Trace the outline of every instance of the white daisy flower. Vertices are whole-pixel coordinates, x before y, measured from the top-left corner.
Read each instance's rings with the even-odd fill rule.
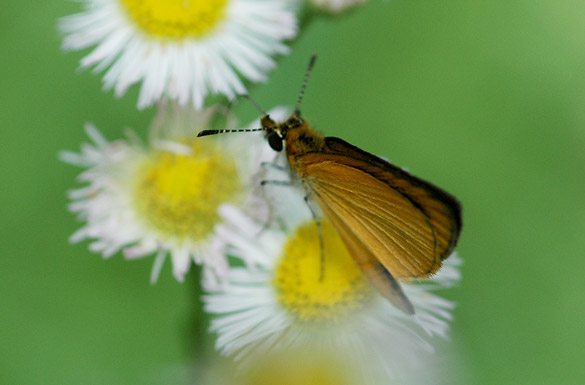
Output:
[[[432,293],[434,290],[455,285],[460,279],[458,268],[461,260],[455,255],[451,256],[433,279],[419,283],[403,283],[403,289],[415,308],[415,316],[409,316],[393,306],[373,289],[362,275],[332,225],[325,220],[322,225],[325,248],[325,277],[320,281],[321,265],[319,240],[316,226],[302,196],[292,188],[273,186],[281,190],[274,194],[272,205],[280,211],[281,228],[271,228],[261,233],[262,225],[231,205],[220,206],[220,214],[225,222],[216,228],[218,235],[229,245],[228,254],[254,264],[231,269],[228,283],[222,291],[210,291],[204,298],[206,312],[215,315],[210,328],[218,334],[216,346],[223,354],[246,360],[254,352],[268,352],[293,347],[309,346],[308,351],[328,347],[329,351],[344,353],[346,361],[353,362],[368,374],[369,380],[362,383],[388,383],[388,378],[403,379],[417,375],[434,373],[429,364],[433,360],[431,340],[435,336],[446,337],[454,304]],[[439,383],[436,378],[431,382]]]
[[[116,96],[122,96],[133,83],[142,83],[138,103],[140,110],[166,97],[176,101],[183,106],[189,103],[198,109],[202,107],[206,96],[210,94],[221,94],[231,99],[238,94],[246,94],[246,88],[242,79],[254,82],[265,81],[267,72],[276,66],[272,55],[287,54],[290,49],[282,42],[295,37],[297,30],[297,20],[293,9],[296,1],[290,0],[211,0],[199,1],[177,0],[81,0],[85,9],[82,13],[69,16],[60,20],[60,30],[65,34],[63,48],[67,50],[80,50],[95,46],[92,52],[81,60],[81,68],[94,67],[94,72],[107,71],[103,80],[105,90],[114,89]]]
[[[79,181],[88,185],[69,193],[71,201],[69,208],[85,224],[71,236],[71,243],[91,239],[89,249],[108,258],[122,249],[125,258],[132,259],[157,253],[150,281],[156,282],[166,255],[170,255],[175,278],[181,282],[193,262],[204,265],[208,279],[225,277],[229,267],[224,255],[221,240],[214,236],[214,226],[219,220],[217,209],[222,203],[249,204],[249,189],[259,184],[251,177],[257,173],[260,162],[272,159],[271,151],[260,133],[221,135],[195,139],[194,135],[204,128],[209,128],[210,121],[216,114],[216,109],[186,110],[175,106],[159,115],[153,126],[148,146],[144,144],[131,132],[126,140],[107,141],[93,125],[87,124],[86,130],[93,143],[82,143],[80,153],[62,152],[59,157],[65,162],[86,168],[79,176]]]
[[[342,12],[358,6],[364,4],[367,0],[305,0],[315,9],[325,12],[334,14]]]

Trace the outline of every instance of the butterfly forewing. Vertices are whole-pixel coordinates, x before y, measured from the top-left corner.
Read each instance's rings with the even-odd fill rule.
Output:
[[[409,278],[426,276],[437,268],[441,260],[436,258],[436,247],[432,227],[424,215],[398,193],[371,176],[357,169],[335,162],[321,161],[323,162],[307,164],[305,170],[309,176],[305,180],[328,218],[334,213],[351,228],[358,241],[364,244],[390,272],[395,278]],[[328,177],[332,172],[337,178]],[[321,153],[320,157],[330,157]]]
[[[442,259],[447,258],[452,252],[456,245],[462,225],[460,204],[453,196],[428,182],[416,177],[380,158],[356,147],[338,138],[329,137],[325,139],[326,151],[343,156],[342,163],[349,162],[356,167],[380,180],[399,192],[409,200],[420,210],[425,214],[433,227],[438,246],[437,251]],[[350,162],[352,158],[356,162]]]
[[[337,219],[332,221],[338,229],[343,225],[351,229],[342,236],[346,245],[361,243],[361,249],[368,250],[396,279],[427,278],[439,269],[442,261],[453,248],[460,230],[459,206],[455,200],[437,188],[398,169],[381,159],[360,150],[336,138],[327,138],[328,141],[335,140],[333,151],[344,145],[348,146],[346,154],[334,153],[309,153],[295,157],[293,167],[314,194],[327,217]],[[357,261],[358,256],[352,254]]]

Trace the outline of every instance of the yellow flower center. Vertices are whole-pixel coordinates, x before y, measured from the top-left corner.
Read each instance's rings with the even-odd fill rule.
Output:
[[[316,224],[312,220],[297,228],[294,234],[289,238],[284,247],[282,256],[276,269],[276,277],[274,283],[279,294],[279,302],[293,315],[299,320],[314,323],[324,324],[336,323],[342,320],[351,313],[363,307],[372,296],[373,292],[345,247],[340,237],[330,223],[325,221],[321,223],[323,235],[325,252],[324,269],[324,276],[321,278],[321,258],[320,243]]]
[[[346,385],[350,383],[339,366],[341,363],[334,360],[325,354],[319,355],[314,352],[298,351],[298,350],[288,354],[283,354],[273,353],[274,357],[264,357],[254,362],[252,368],[243,377],[243,384],[248,385]]]
[[[193,150],[190,155],[182,155],[169,152],[159,152],[145,164],[138,177],[134,191],[136,208],[150,226],[154,228],[164,236],[180,241],[187,239],[200,240],[208,235],[218,221],[217,209],[220,204],[234,201],[241,190],[241,184],[234,162],[211,143],[194,142],[192,146]]]
[[[213,29],[225,16],[225,10],[228,0],[125,0],[121,0],[131,19],[147,34],[161,38],[168,38],[172,39],[190,37],[201,37]]]

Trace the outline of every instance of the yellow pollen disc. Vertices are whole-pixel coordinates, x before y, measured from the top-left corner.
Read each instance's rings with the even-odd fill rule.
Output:
[[[147,34],[163,38],[169,38],[200,37],[212,30],[225,16],[225,8],[229,0],[121,0],[122,4],[126,9],[131,19]]]
[[[340,367],[340,363],[335,361],[328,356],[323,357],[313,352],[309,353],[306,350],[294,351],[288,354],[283,354],[271,353],[276,357],[262,357],[254,362],[254,366],[243,377],[243,384],[248,385],[346,385],[350,384]]]
[[[211,232],[218,221],[217,209],[221,203],[234,202],[241,190],[240,180],[234,161],[208,142],[204,145],[194,141],[192,154],[187,156],[168,152],[157,153],[152,160],[145,164],[137,179],[134,192],[136,208],[149,225],[159,231],[162,235],[179,241],[187,239],[202,240]]]
[[[321,260],[320,243],[316,224],[312,221],[299,227],[286,243],[283,250],[283,254],[276,269],[276,277],[274,282],[279,294],[279,302],[292,314],[301,321],[321,323],[336,323],[351,313],[363,307],[372,296],[373,292],[352,258],[349,254],[337,232],[329,222],[323,221],[321,225],[323,234],[325,253],[324,276],[321,277]]]

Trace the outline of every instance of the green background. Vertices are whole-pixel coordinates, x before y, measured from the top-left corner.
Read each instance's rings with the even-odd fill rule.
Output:
[[[265,85],[254,88],[252,94],[264,108],[294,103],[308,58],[313,51],[320,55],[303,104],[303,113],[317,129],[385,157],[457,195],[464,207],[464,229],[458,250],[464,260],[462,284],[444,295],[457,301],[451,341],[463,371],[460,384],[582,384],[585,380],[584,349],[585,179],[585,1],[449,1],[375,0],[348,16],[335,19],[317,18],[309,25]],[[78,3],[63,1],[28,2],[4,1],[0,16],[0,183],[0,276],[0,384],[166,384],[170,375],[179,383],[195,375],[189,364],[204,360],[197,344],[204,336],[193,273],[184,285],[174,281],[167,263],[157,286],[148,285],[152,258],[127,263],[119,254],[106,261],[88,251],[87,244],[69,245],[67,238],[80,224],[67,212],[65,191],[76,186],[75,177],[81,170],[57,161],[60,149],[77,150],[86,137],[81,127],[87,121],[93,122],[111,139],[119,138],[127,125],[144,133],[155,111],[136,111],[136,88],[120,100],[101,92],[101,77],[76,68],[82,53],[61,54],[56,18],[79,11]],[[244,123],[258,114],[247,104],[237,108]]]

